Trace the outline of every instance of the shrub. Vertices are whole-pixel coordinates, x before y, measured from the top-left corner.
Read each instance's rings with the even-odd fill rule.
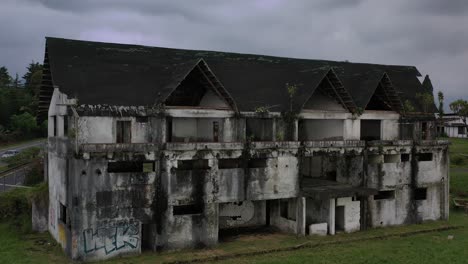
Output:
[[[44,178],[43,163],[41,159],[37,158],[33,161],[30,171],[29,170],[25,176],[24,183],[24,185],[31,186],[38,184],[42,182]]]
[[[30,190],[25,188],[16,188],[0,194],[0,221],[6,221],[11,222],[12,226],[24,233],[27,233],[31,231],[31,204],[29,198],[29,194]]]
[[[48,205],[48,184],[44,182],[32,188],[15,188],[6,192],[0,193],[0,221],[10,223],[12,227],[23,233],[31,233],[31,220],[32,200],[38,200],[42,204]]]
[[[451,163],[454,165],[463,165],[467,163],[468,163],[465,157],[460,155],[454,155],[451,159]]]

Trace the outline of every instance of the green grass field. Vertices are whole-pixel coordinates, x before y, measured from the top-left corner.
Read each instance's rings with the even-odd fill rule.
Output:
[[[214,257],[221,257],[223,263],[370,263],[468,263],[468,214],[459,211],[451,210],[450,221],[439,221],[427,222],[423,224],[374,229],[348,234],[339,234],[334,236],[318,237],[314,236],[302,237],[297,237],[293,235],[274,233],[239,236],[230,241],[222,243],[212,249],[198,250],[185,250],[161,253],[145,252],[139,256],[119,258],[103,262],[104,263],[147,263],[180,262],[196,259],[212,261]],[[2,222],[0,226],[0,263],[66,263],[70,262],[58,245],[48,234],[23,234],[15,229],[9,222]],[[452,196],[463,196],[468,193],[468,162],[451,168],[451,177],[450,182]],[[468,153],[468,140],[451,140],[450,151],[451,155]],[[273,253],[244,256],[255,252],[286,248],[290,250]],[[456,229],[443,231],[436,231],[414,234],[414,232],[428,231],[445,227],[461,227]],[[307,245],[306,248],[292,249],[299,245]],[[225,258],[233,255],[239,256],[234,258]]]

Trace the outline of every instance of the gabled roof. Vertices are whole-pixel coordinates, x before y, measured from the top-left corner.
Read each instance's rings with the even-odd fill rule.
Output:
[[[293,99],[294,109],[299,110],[323,78],[331,69],[349,93],[357,107],[364,107],[384,73],[388,75],[397,90],[402,92],[403,99],[414,99],[414,94],[424,91],[417,77],[421,74],[412,66],[398,66],[302,59],[286,58],[269,56],[210,51],[187,50],[73,40],[54,38],[46,38],[46,57],[52,83],[72,98],[77,98],[79,103],[95,105],[103,104],[129,106],[138,105],[143,106],[163,102],[195,64],[202,61],[233,100],[239,111],[253,111],[258,107],[266,107],[271,111],[287,111],[289,107],[289,96],[286,89],[286,83],[297,85],[298,89]],[[47,97],[50,92],[50,82],[43,87],[41,94],[43,105],[47,105]]]

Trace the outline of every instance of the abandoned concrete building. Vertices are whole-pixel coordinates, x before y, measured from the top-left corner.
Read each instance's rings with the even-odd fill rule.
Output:
[[[416,93],[433,93],[421,84],[416,67],[301,59],[207,51],[187,50],[46,38],[44,73],[40,105],[44,118],[48,118],[48,149],[46,174],[49,186],[48,230],[73,260],[99,260],[126,254],[137,254],[146,249],[155,251],[216,245],[225,230],[245,230],[267,226],[271,229],[298,235],[324,235],[448,218],[448,142],[434,139],[434,106],[423,108],[415,97]],[[405,109],[406,104],[412,104],[412,112]]]

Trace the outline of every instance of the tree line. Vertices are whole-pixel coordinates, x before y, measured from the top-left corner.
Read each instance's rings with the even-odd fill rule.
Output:
[[[4,66],[0,67],[0,144],[31,138],[46,136],[47,129],[47,125],[46,121],[39,123],[36,118],[37,114],[39,93],[42,79],[42,72],[43,68],[42,64],[32,61],[26,68],[26,73],[20,78],[17,73],[13,78]]]

